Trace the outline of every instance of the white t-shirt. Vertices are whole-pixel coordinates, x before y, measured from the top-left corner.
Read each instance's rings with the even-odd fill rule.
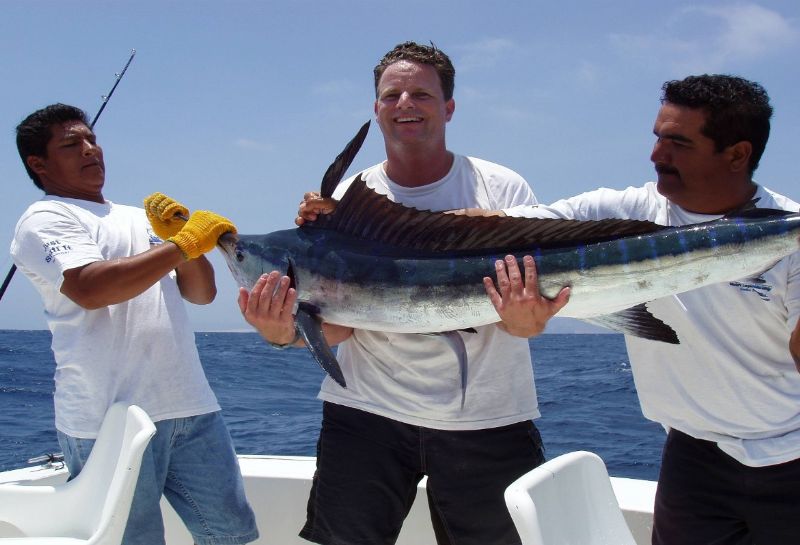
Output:
[[[12,257],[19,268],[32,282],[42,297],[56,362],[54,403],[57,429],[68,435],[95,439],[107,407],[118,401],[134,403],[142,407],[154,421],[197,415],[220,410],[203,372],[174,271],[140,295],[125,302],[94,310],[85,310],[60,292],[64,271],[94,262],[137,255],[162,242],[152,232],[142,209],[106,202],[102,203],[46,196],[29,207],[19,220],[11,247]]]
[[[713,285],[651,302],[648,306],[652,313],[675,329],[680,339],[678,346],[626,336],[626,342],[643,413],[648,418],[697,438],[716,442],[722,450],[743,464],[756,467],[777,464],[800,458],[800,378],[788,348],[790,335],[800,317],[800,252],[794,252],[757,278]],[[559,217],[588,220],[614,217],[653,221],[658,224],[676,226],[712,220],[721,217],[691,213],[667,201],[650,181],[645,186],[621,191],[602,189],[556,202],[549,206],[510,209],[506,213],[531,217]],[[799,211],[798,203],[759,186],[755,195],[757,207]]]
[[[321,388],[320,399],[366,411],[409,424],[444,430],[470,430],[497,427],[536,418],[539,414],[528,343],[526,339],[511,336],[492,325],[477,328],[477,333],[459,333],[465,341],[468,355],[468,379],[464,408],[461,407],[461,377],[456,354],[442,338],[422,335],[355,330],[353,336],[339,345],[337,356],[347,382],[346,390],[326,376]],[[382,164],[373,166],[362,173],[369,187],[406,206],[437,211],[468,207],[496,209],[523,204],[535,204],[536,200],[526,181],[516,173],[502,166],[478,159],[456,155],[450,172],[439,181],[417,188],[399,186],[387,177]],[[341,198],[355,176],[340,184],[334,194],[334,198]]]

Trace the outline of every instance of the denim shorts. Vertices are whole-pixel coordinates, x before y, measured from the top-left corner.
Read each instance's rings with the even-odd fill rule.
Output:
[[[163,494],[185,524],[197,545],[242,545],[258,538],[258,533],[253,512],[246,500],[240,471],[229,433],[220,413],[215,412],[191,417],[172,419],[155,422],[157,432],[145,451],[128,522],[123,539],[123,545],[164,545],[164,527],[159,502]],[[85,463],[96,440],[75,438],[58,432],[58,439],[71,475],[76,477]]]
[[[317,450],[317,467],[307,508],[307,521],[300,534],[304,539],[326,545],[392,545],[397,539],[404,520],[414,502],[418,484],[424,475],[428,476],[426,490],[435,537],[438,544],[481,545],[518,545],[520,540],[504,500],[504,489],[516,479],[545,460],[539,432],[530,420],[502,427],[465,431],[446,431],[410,425],[370,413],[327,402],[323,405],[323,420]]]

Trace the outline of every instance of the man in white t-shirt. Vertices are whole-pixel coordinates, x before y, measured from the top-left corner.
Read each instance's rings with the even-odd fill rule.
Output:
[[[323,324],[330,345],[339,343],[337,357],[348,385],[346,390],[326,376],[319,397],[324,401],[322,428],[318,445],[317,466],[302,537],[321,544],[394,544],[415,496],[417,483],[426,474],[428,498],[438,543],[513,545],[521,542],[503,500],[503,491],[511,482],[543,461],[541,441],[532,419],[539,416],[528,342],[503,323],[477,328],[477,333],[462,333],[470,366],[467,388],[470,393],[462,409],[457,355],[441,337],[377,332]],[[375,114],[384,138],[387,160],[362,172],[368,186],[407,206],[437,210],[468,207],[495,209],[536,202],[528,185],[518,174],[500,165],[450,152],[445,146],[445,127],[456,107],[452,97],[455,70],[446,55],[437,48],[406,42],[387,53],[375,69]],[[274,271],[259,280],[251,293],[241,289],[240,304],[246,320],[274,345],[298,344],[292,311],[297,296],[288,279]],[[567,301],[566,289],[555,302],[543,300],[541,325]],[[353,178],[338,186],[334,196],[341,197]]]
[[[154,421],[157,432],[145,452],[123,541],[123,545],[164,545],[164,529],[159,502],[163,493],[187,526],[197,545],[240,545],[258,538],[253,512],[246,501],[238,463],[215,396],[205,378],[182,299],[198,304],[209,304],[216,295],[213,269],[203,254],[214,248],[221,233],[236,230],[227,219],[207,211],[195,211],[186,221],[175,219],[175,213],[189,214],[185,207],[157,193],[146,200],[147,211],[104,200],[105,166],[102,150],[81,109],[56,103],[31,114],[17,126],[17,146],[27,172],[45,196],[27,209],[17,224],[11,251],[15,264],[29,278],[42,297],[56,361],[54,405],[58,437],[71,477],[77,476],[88,458],[107,409],[116,401],[140,405]]]
[[[639,398],[645,417],[663,424],[669,433],[664,450],[656,498],[653,543],[657,545],[753,544],[790,545],[800,541],[800,328],[800,252],[793,253],[756,278],[710,286],[648,303],[648,309],[678,332],[679,346],[625,336]],[[508,215],[588,220],[619,218],[647,220],[664,225],[683,225],[714,220],[755,200],[757,207],[798,212],[799,204],[754,182],[752,178],[768,140],[772,110],[766,91],[756,83],[732,76],[702,75],[664,83],[661,107],[653,129],[657,139],[651,157],[659,180],[620,191],[600,189],[541,207],[517,207],[505,210]],[[531,330],[540,326],[532,318]]]

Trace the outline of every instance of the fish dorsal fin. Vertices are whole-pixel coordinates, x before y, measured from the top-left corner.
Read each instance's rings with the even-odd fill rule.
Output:
[[[534,247],[545,249],[600,242],[624,236],[632,236],[655,232],[665,227],[647,221],[614,219],[585,221],[557,219],[540,219],[505,217],[475,217],[420,210],[398,204],[369,188],[359,174],[331,214],[322,216],[315,222],[305,223],[310,228],[323,228],[389,246],[405,248],[423,252],[460,252],[502,250],[508,252]]]
[[[740,209],[728,213],[720,219],[760,219],[773,217],[775,218],[782,217],[793,214],[793,212],[779,209],[761,208],[750,208],[746,209]]]
[[[792,212],[784,210],[767,208],[758,208],[757,204],[761,197],[757,197],[750,200],[741,206],[726,213],[721,219],[758,219],[772,217],[780,217],[793,214]]]
[[[370,124],[369,119],[360,129],[358,133],[348,142],[343,150],[335,159],[328,168],[321,183],[320,193],[322,197],[328,198],[332,196],[333,192],[352,162],[352,161],[362,145],[366,137]]]
[[[757,209],[757,204],[761,197],[757,197],[752,199],[725,215],[735,215],[742,212],[751,211]]]

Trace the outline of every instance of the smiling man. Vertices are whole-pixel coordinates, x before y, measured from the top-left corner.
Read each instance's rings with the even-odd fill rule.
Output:
[[[427,474],[427,494],[438,544],[513,545],[521,542],[503,500],[503,491],[512,481],[544,461],[540,436],[532,420],[539,415],[527,338],[516,337],[503,324],[480,327],[476,333],[460,333],[467,349],[469,365],[466,402],[462,408],[458,357],[442,337],[378,332],[325,325],[328,344],[340,342],[337,355],[348,386],[345,390],[326,376],[319,397],[324,401],[322,428],[318,445],[317,468],[308,505],[308,520],[300,535],[319,544],[394,544],[415,496],[417,483]],[[387,160],[360,173],[369,187],[407,206],[436,210],[470,207],[493,209],[537,202],[525,180],[510,169],[481,159],[455,154],[446,148],[445,130],[455,111],[453,95],[455,71],[448,57],[435,47],[408,42],[394,47],[374,69],[375,93],[374,113],[383,134]],[[252,292],[241,291],[240,304],[246,319],[271,343],[281,346],[297,343],[292,309],[297,297],[288,280],[274,271],[257,282]],[[541,300],[542,324],[567,301],[566,291],[554,302]],[[341,197],[356,177],[352,177],[337,187],[333,197]]]
[[[238,463],[216,399],[204,375],[182,298],[196,304],[209,304],[216,295],[213,269],[203,254],[213,249],[220,234],[236,229],[228,220],[211,212],[195,211],[186,222],[170,223],[176,210],[186,215],[189,211],[158,193],[146,200],[148,211],[107,201],[104,197],[105,165],[102,152],[82,110],[58,103],[30,114],[17,128],[17,148],[30,178],[46,195],[27,209],[18,222],[10,251],[17,266],[29,278],[43,299],[56,363],[54,405],[57,434],[71,478],[79,474],[89,456],[106,410],[116,402],[140,405],[155,423],[157,432],[145,452],[122,545],[164,545],[164,530],[159,503],[163,493],[182,519],[198,545],[241,545],[257,538],[254,515],[245,498]]]

